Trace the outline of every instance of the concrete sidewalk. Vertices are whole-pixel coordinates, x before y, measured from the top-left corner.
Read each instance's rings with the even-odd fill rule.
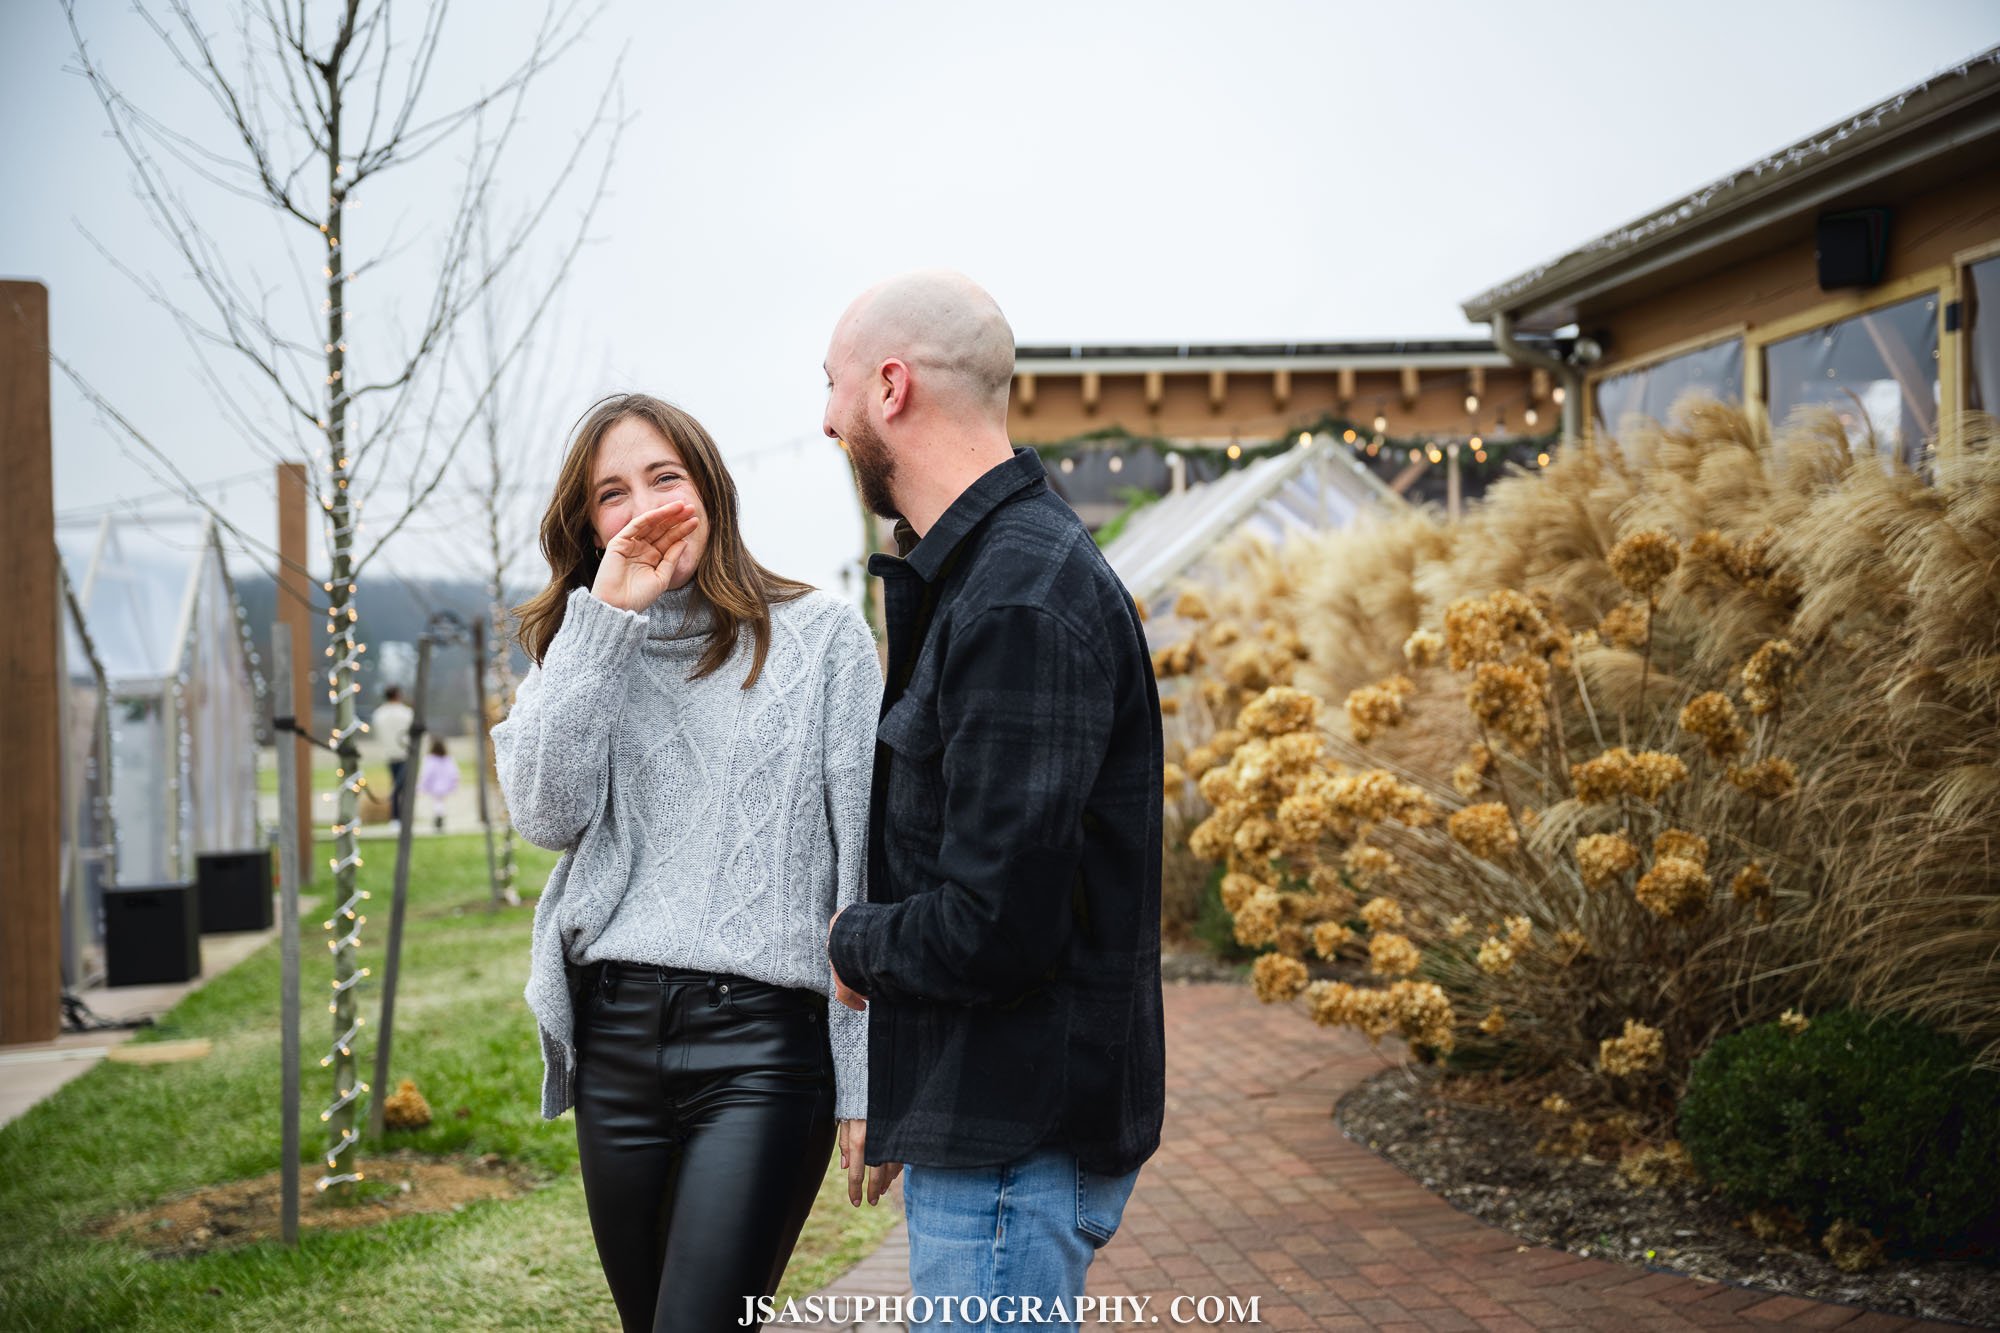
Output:
[[[1455,1209],[1364,1146],[1345,1139],[1330,1115],[1338,1098],[1383,1067],[1381,1059],[1358,1034],[1317,1029],[1296,1006],[1262,1006],[1244,985],[1171,985],[1166,989],[1167,1109],[1162,1149],[1143,1170],[1119,1231],[1090,1271],[1091,1295],[1150,1298],[1143,1327],[1174,1324],[1169,1304],[1176,1296],[1256,1298],[1259,1324],[1272,1330],[1551,1330],[1844,1328],[1853,1332],[1951,1327],[1633,1268],[1532,1245]],[[828,1296],[907,1296],[907,1241],[900,1225],[875,1254],[826,1289]]]
[[[88,1069],[133,1035],[132,1028],[62,1034],[54,1041],[0,1047],[0,1126],[8,1123]],[[263,931],[202,935],[200,945],[202,969],[199,977],[183,983],[91,988],[79,993],[84,1005],[102,1019],[125,1020],[162,1015],[187,994],[226,971],[276,937],[276,927]],[[301,899],[301,918],[307,918],[318,899]],[[274,990],[272,1000],[274,1011],[279,999]]]

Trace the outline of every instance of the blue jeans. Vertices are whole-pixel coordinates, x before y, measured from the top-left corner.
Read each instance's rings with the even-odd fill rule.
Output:
[[[907,1167],[904,1188],[914,1308],[908,1325],[913,1333],[1031,1327],[1076,1330],[1075,1320],[1034,1319],[1030,1300],[1047,1313],[1058,1299],[1072,1317],[1085,1288],[1085,1274],[1095,1254],[1114,1235],[1139,1171],[1108,1177],[1082,1168],[1073,1153],[1045,1148],[1003,1165],[971,1168]],[[926,1319],[922,1302],[927,1296],[933,1304]],[[976,1297],[969,1319],[962,1307]]]

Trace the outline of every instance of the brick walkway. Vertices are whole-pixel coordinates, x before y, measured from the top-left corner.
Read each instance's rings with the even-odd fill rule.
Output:
[[[1371,1151],[1344,1138],[1329,1113],[1338,1096],[1382,1068],[1362,1037],[1317,1029],[1295,1008],[1260,1005],[1244,986],[1171,985],[1166,989],[1167,1113],[1162,1150],[1145,1166],[1119,1231],[1091,1268],[1092,1296],[1146,1296],[1165,1327],[1174,1295],[1258,1297],[1260,1323],[1267,1329],[1463,1330],[1829,1328],[1865,1331],[1950,1327],[1632,1268],[1531,1245],[1452,1208]],[[908,1292],[904,1233],[900,1225],[877,1252],[826,1290],[829,1296],[902,1295]]]

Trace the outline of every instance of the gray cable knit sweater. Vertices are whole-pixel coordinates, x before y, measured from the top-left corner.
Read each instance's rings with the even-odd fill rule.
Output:
[[[571,591],[562,626],[493,735],[499,779],[514,826],[535,844],[563,852],[536,907],[526,999],[538,1022],[545,1061],[543,1115],[553,1120],[574,1102],[574,1031],[564,963],[612,959],[736,973],[771,983],[833,992],[824,939],[833,912],[864,897],[868,801],[881,676],[872,637],[857,610],[819,591],[771,609],[771,646],[758,683],[744,691],[754,640],[746,631],[729,659],[708,677],[689,682],[712,620],[691,585],[662,595],[643,615],[611,607],[583,588]],[[838,1118],[863,1118],[866,1111],[866,1016],[829,1000]]]

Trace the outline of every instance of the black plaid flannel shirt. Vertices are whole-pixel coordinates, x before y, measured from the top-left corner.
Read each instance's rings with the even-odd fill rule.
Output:
[[[1067,1147],[1089,1169],[1115,1175],[1138,1167],[1157,1147],[1163,1115],[1164,1068],[1159,946],[1163,745],[1150,654],[1134,604],[1073,511],[1049,488],[1039,456],[1023,448],[971,485],[903,559],[877,554],[869,568],[883,579],[890,667],[875,756],[867,899],[839,915],[829,946],[841,977],[871,999],[867,1161],[949,1166],[997,1165],[1041,1147]]]

